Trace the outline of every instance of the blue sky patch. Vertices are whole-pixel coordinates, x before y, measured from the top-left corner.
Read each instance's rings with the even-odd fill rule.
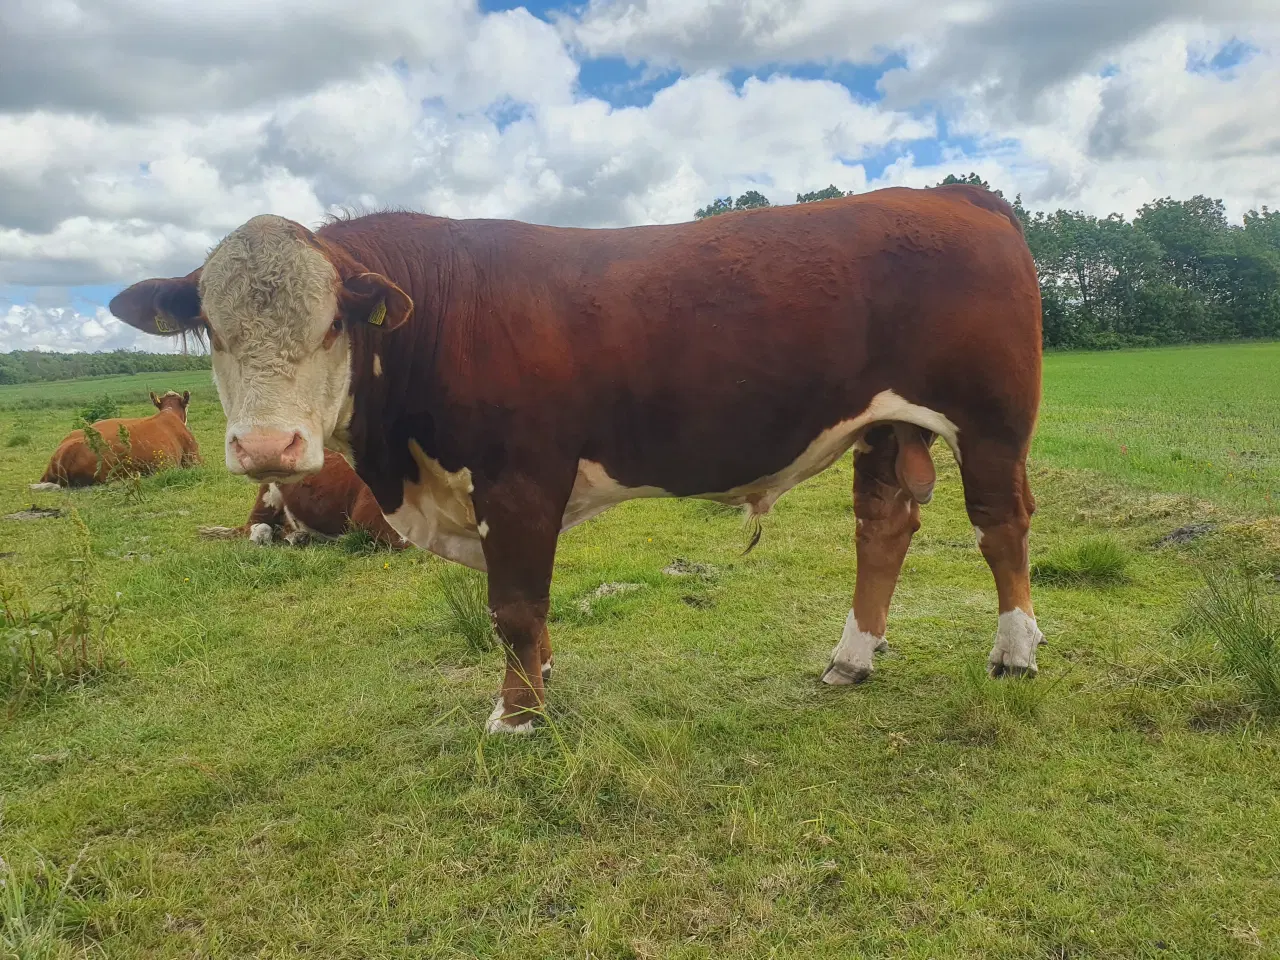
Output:
[[[1186,69],[1192,73],[1218,73],[1227,72],[1245,62],[1258,52],[1258,47],[1234,37],[1219,48],[1211,58],[1199,53],[1188,52]]]

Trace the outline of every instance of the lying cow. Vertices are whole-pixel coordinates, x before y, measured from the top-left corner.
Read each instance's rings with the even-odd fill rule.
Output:
[[[260,486],[256,501],[246,523],[239,527],[202,527],[199,532],[204,538],[227,539],[246,537],[261,546],[279,537],[292,545],[313,538],[333,538],[354,530],[365,531],[378,543],[395,548],[406,546],[404,539],[391,528],[369,489],[341,455],[332,451],[325,451],[323,468],[317,473],[290,484],[265,483]]]
[[[781,494],[854,448],[857,575],[852,607],[823,679],[839,685],[870,675],[901,566],[932,485],[931,441],[941,436],[960,464],[966,507],[995,580],[1000,611],[989,671],[1034,674],[1040,642],[1029,587],[1028,534],[1034,504],[1024,467],[1040,403],[1041,309],[1036,269],[1013,208],[981,187],[951,185],[927,190],[894,188],[827,202],[745,211],[678,225],[592,230],[387,212],[329,223],[314,233],[279,216],[257,216],[230,234],[186,277],[140,281],[110,302],[113,314],[147,333],[208,335],[217,387],[227,416],[226,459],[229,470],[264,481],[287,481],[322,469],[325,443],[346,449],[393,527],[414,544],[487,573],[490,611],[507,650],[507,673],[488,729],[526,732],[544,708],[544,675],[552,663],[545,618],[559,532],[627,499],[694,495],[765,513]]]
[[[190,397],[189,390],[180,394],[170,391],[159,397],[152,391],[149,398],[158,410],[153,416],[141,418],[112,418],[98,421],[91,426],[102,439],[101,454],[94,450],[84,429],[74,430],[66,436],[53,455],[39,484],[31,484],[32,490],[53,490],[65,487],[82,487],[105,482],[124,473],[148,474],[170,467],[185,467],[201,463],[198,444],[187,426],[186,417]]]

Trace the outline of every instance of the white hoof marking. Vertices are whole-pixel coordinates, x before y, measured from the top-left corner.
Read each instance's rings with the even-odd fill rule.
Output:
[[[534,726],[532,718],[520,724],[512,724],[504,720],[505,704],[503,697],[499,697],[493,710],[486,724],[486,732],[490,734],[527,734],[532,732]]]
[[[874,671],[873,657],[876,651],[887,649],[885,638],[860,630],[852,610],[846,619],[842,638],[833,650],[830,663],[822,677],[822,682],[833,685],[841,685],[862,682]]]
[[[270,524],[262,523],[252,525],[250,532],[250,539],[255,545],[263,546],[272,542],[273,536],[273,531]]]
[[[1026,674],[1034,676],[1038,671],[1036,660],[1036,648],[1045,640],[1034,619],[1020,608],[999,614],[996,640],[988,660],[988,670],[994,676],[1009,674]]]
[[[553,667],[553,657],[549,657],[541,666],[541,674],[544,680],[544,681],[551,675]]]

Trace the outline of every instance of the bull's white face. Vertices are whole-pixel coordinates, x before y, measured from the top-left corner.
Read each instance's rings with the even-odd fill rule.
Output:
[[[324,253],[301,238],[290,223],[273,217],[257,217],[224,239],[209,257],[200,276],[200,298],[209,328],[214,378],[227,419],[226,464],[231,473],[250,473],[255,479],[286,481],[321,470],[324,446],[338,431],[345,433],[351,375],[349,342],[339,317],[337,272]]]
[[[413,299],[386,276],[368,271],[341,247],[324,241],[298,224],[275,216],[257,216],[230,234],[215,248],[202,268],[184,277],[144,280],[119,293],[109,304],[113,315],[154,335],[207,331],[215,381],[227,419],[226,460],[228,470],[261,481],[288,482],[322,470],[324,445],[343,446],[351,413],[351,348],[348,330],[360,323],[389,332],[407,322],[413,313]]]

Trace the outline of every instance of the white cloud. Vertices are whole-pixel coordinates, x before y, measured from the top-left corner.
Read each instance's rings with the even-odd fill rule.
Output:
[[[1034,206],[1129,212],[1156,196],[1208,193],[1224,198],[1232,216],[1260,204],[1280,205],[1280,116],[1271,105],[1280,83],[1280,4],[1265,0],[843,0],[599,0],[567,6],[552,25],[520,9],[483,14],[474,0],[403,0],[361,5],[345,0],[174,0],[159,7],[121,0],[8,0],[0,8],[0,289],[115,284],[191,270],[219,237],[256,213],[275,212],[311,225],[338,206],[404,206],[446,215],[511,217],[549,223],[598,226],[682,220],[717,195],[758,188],[776,202],[831,183],[857,190],[893,183],[923,185],[971,169]],[[169,344],[135,335],[101,311],[84,313],[53,303],[6,307],[0,298],[0,350],[35,344],[58,349]],[[618,56],[652,71],[674,67],[677,77],[639,106],[615,106],[583,92],[579,67],[585,58]],[[883,99],[856,96],[834,81],[788,76],[787,65],[876,64],[892,55],[902,65],[882,76]],[[1214,57],[1232,41],[1248,55],[1226,70]],[[730,69],[768,67],[759,77],[730,83]],[[938,148],[920,147],[941,130],[951,139]]]
[[[125,349],[144,349],[150,352],[175,352],[182,348],[179,341],[146,336],[112,317],[105,307],[98,307],[90,316],[68,308],[45,308],[32,305],[11,305],[0,314],[0,339],[6,350],[34,350],[68,352]]]

